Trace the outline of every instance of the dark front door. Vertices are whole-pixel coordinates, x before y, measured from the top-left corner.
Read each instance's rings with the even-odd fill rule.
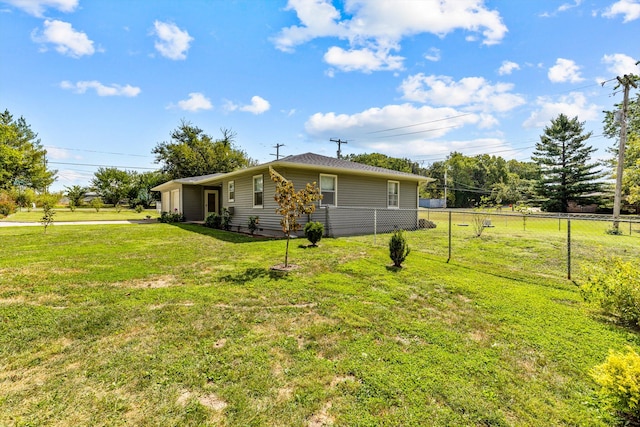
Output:
[[[206,201],[206,213],[208,214],[214,212],[218,213],[217,212],[217,192],[209,191],[207,192]]]

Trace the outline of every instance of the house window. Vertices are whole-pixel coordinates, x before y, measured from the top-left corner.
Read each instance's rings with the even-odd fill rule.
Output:
[[[399,191],[400,185],[398,181],[388,181],[388,208],[399,208]]]
[[[253,177],[253,207],[263,207],[263,197],[264,193],[263,188],[263,175],[258,175]]]
[[[320,192],[323,197],[321,201],[321,205],[330,205],[337,206],[337,176],[333,175],[328,175],[320,174]]]
[[[228,184],[228,201],[230,202],[234,202],[235,200],[235,182],[233,181],[229,181]]]

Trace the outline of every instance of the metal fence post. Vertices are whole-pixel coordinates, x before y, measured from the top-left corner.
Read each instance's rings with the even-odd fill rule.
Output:
[[[377,228],[377,209],[374,209],[374,245],[376,244]]]
[[[449,263],[451,256],[452,247],[451,243],[452,239],[452,213],[450,210],[448,213],[448,221],[449,225],[448,236],[448,256],[447,263]]]
[[[567,218],[567,279],[571,281],[571,220]]]

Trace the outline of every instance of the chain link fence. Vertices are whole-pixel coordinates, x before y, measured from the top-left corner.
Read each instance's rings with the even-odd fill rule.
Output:
[[[388,245],[389,234],[396,229],[405,229],[412,251],[419,251],[444,261],[472,265],[476,268],[490,271],[499,265],[501,270],[509,269],[518,275],[532,274],[557,278],[576,279],[582,274],[585,265],[597,262],[609,256],[616,256],[636,263],[640,258],[640,216],[625,216],[618,219],[618,235],[611,234],[614,218],[610,215],[574,214],[550,214],[537,212],[489,211],[451,209],[420,209],[412,210],[333,207],[319,210],[313,219],[325,223],[325,231],[328,236],[356,236],[351,238],[375,245]]]

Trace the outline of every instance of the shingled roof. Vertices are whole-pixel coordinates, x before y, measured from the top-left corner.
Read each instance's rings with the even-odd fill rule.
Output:
[[[336,158],[319,155],[314,153],[309,152],[302,154],[288,156],[279,160],[273,161],[267,164],[274,165],[285,163],[293,163],[297,165],[319,166],[335,170],[345,170],[370,174],[394,175],[395,176],[415,179],[432,180],[426,177],[414,174],[373,166]]]
[[[206,175],[190,177],[175,179],[173,182],[188,184],[197,184],[203,182],[205,182],[217,177],[224,175],[224,173],[213,173],[215,174],[210,174]]]
[[[306,169],[315,169],[322,168],[323,171],[336,173],[343,172],[350,172],[365,175],[400,179],[401,178],[421,182],[427,181],[428,183],[434,179],[418,175],[354,162],[346,160],[330,157],[309,152],[297,155],[292,155],[260,165],[227,173],[221,173],[192,177],[176,179],[152,188],[155,191],[161,191],[173,183],[205,185],[223,178],[230,177],[267,166],[272,166],[276,168],[279,166],[290,167],[294,167]]]

